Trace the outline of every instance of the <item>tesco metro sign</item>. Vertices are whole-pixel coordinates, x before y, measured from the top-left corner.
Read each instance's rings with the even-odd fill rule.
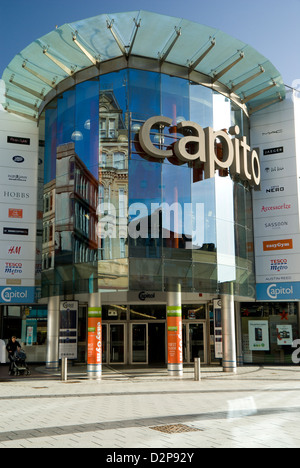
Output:
[[[175,155],[180,161],[187,162],[198,161],[204,164],[205,179],[214,177],[216,169],[230,169],[230,173],[237,176],[244,181],[248,181],[250,185],[258,187],[261,181],[261,171],[258,150],[251,150],[246,137],[236,138],[236,136],[240,134],[240,130],[238,126],[231,127],[228,132],[224,131],[215,131],[209,127],[204,129],[196,123],[189,121],[184,121],[177,124],[177,132],[183,135],[171,148],[165,149],[158,148],[151,140],[151,132],[153,128],[161,128],[170,127],[174,124],[172,119],[164,116],[157,116],[149,119],[144,123],[139,132],[139,141],[142,148],[145,153],[150,156],[159,159],[171,158]],[[223,156],[221,161],[216,154],[216,143],[222,144]]]

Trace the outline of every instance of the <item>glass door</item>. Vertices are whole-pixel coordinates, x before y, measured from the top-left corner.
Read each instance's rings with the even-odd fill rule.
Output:
[[[138,323],[136,324],[131,324],[131,364],[139,363],[148,364],[148,324]]]
[[[200,358],[202,363],[207,363],[206,356],[206,339],[205,331],[206,327],[204,323],[197,323],[195,324],[189,324],[189,354],[190,362],[194,362],[194,358]]]
[[[111,363],[116,363],[121,364],[125,363],[125,335],[124,324],[109,324],[110,337],[109,352],[110,350],[109,361]]]
[[[201,358],[201,364],[207,364],[207,351],[206,328],[206,322],[194,322],[192,323],[183,323],[183,340],[184,362],[190,363],[194,363],[195,358]]]

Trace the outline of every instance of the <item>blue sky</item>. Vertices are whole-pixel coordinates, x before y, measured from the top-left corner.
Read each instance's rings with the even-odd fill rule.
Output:
[[[0,11],[1,22],[0,35],[1,50],[0,55],[0,78],[6,67],[16,54],[26,47],[31,42],[65,23],[90,17],[105,13],[111,13],[143,9],[173,16],[185,18],[196,22],[217,28],[249,44],[269,59],[278,69],[282,74],[285,84],[291,86],[295,80],[300,80],[300,0],[254,0],[250,1],[242,0],[150,0],[49,0],[45,3],[41,0],[1,0]]]

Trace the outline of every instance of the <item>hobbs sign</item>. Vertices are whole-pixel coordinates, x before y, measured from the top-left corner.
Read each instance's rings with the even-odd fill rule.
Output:
[[[199,125],[193,122],[187,121],[182,122],[177,125],[177,132],[183,134],[183,138],[177,141],[173,147],[168,149],[160,149],[152,143],[150,136],[152,128],[158,128],[171,127],[173,123],[173,119],[161,116],[153,117],[146,121],[140,130],[139,135],[139,141],[144,152],[150,156],[160,159],[169,158],[175,156],[181,161],[186,162],[197,161],[204,163],[205,179],[214,177],[216,169],[230,169],[231,175],[238,175],[241,180],[247,181],[253,186],[259,186],[261,179],[260,161],[257,151],[251,149],[247,142],[246,137],[238,138],[231,138],[230,135],[235,136],[240,135],[240,130],[238,126],[231,127],[228,134],[224,131],[215,131],[209,127],[204,129]],[[221,161],[216,154],[216,143],[222,144],[223,156]]]

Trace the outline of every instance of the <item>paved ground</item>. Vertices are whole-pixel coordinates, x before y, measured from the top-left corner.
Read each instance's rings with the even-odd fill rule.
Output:
[[[51,448],[60,447],[69,448],[96,447],[122,449],[170,449],[193,450],[201,448],[230,448],[253,447],[257,448],[300,447],[300,367],[240,367],[236,376],[221,373],[219,368],[203,368],[201,382],[193,381],[193,368],[185,368],[183,378],[168,377],[166,369],[114,369],[104,366],[102,381],[87,381],[84,368],[69,368],[69,381],[61,382],[59,374],[46,374],[44,368],[32,369],[32,376],[7,379],[7,367],[0,367],[0,448]],[[187,430],[187,432],[161,432],[162,426],[168,426],[166,430]]]

